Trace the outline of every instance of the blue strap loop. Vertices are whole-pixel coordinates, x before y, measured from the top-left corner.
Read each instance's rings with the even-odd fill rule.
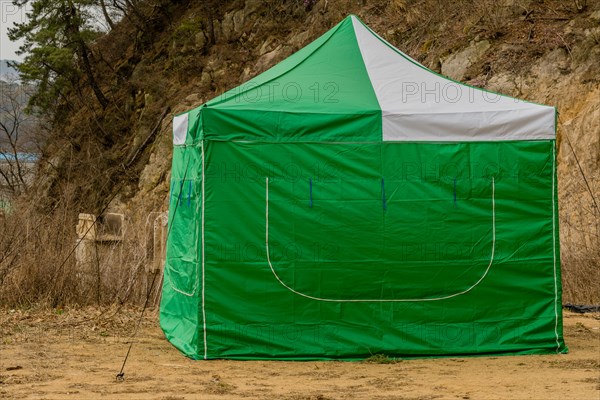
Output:
[[[456,177],[454,177],[453,191],[453,195],[454,207],[455,209],[457,206],[457,201],[456,184]]]
[[[383,210],[386,211],[387,209],[387,201],[385,191],[385,182],[383,177],[382,176],[381,183],[382,202],[382,204]]]

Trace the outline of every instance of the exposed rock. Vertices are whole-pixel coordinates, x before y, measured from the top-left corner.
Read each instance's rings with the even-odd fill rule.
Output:
[[[246,15],[250,15],[250,14],[255,12],[260,9],[260,7],[264,5],[264,1],[262,0],[246,0],[245,5],[244,12],[245,10]]]
[[[294,47],[295,49],[299,49],[306,45],[311,35],[310,31],[306,30],[292,37],[290,41],[290,45]]]
[[[221,24],[221,31],[223,35],[223,37],[226,41],[230,41],[234,40],[235,32],[234,20],[233,16],[234,12],[230,12],[226,14],[225,15]]]
[[[274,36],[269,36],[264,42],[260,48],[258,52],[258,55],[264,55],[265,53],[273,51],[277,46],[277,38]]]
[[[208,40],[204,32],[200,31],[194,36],[194,40],[195,50],[199,51],[203,51],[204,50]]]
[[[583,84],[592,83],[600,83],[600,63],[591,63],[586,67],[581,69],[580,77],[579,82]],[[600,54],[598,54],[596,59],[600,59]]]
[[[494,76],[487,82],[486,89],[495,92],[512,96],[519,96],[516,79],[513,75],[503,72],[505,73],[500,73]]]
[[[504,0],[504,7],[506,8],[506,12],[507,16],[517,16],[521,15],[524,17],[526,13],[530,10],[530,5],[533,0]]]
[[[240,77],[240,81],[246,81],[252,78],[251,72],[252,72],[250,67],[246,66],[248,67],[245,67]]]
[[[195,107],[203,103],[203,99],[201,97],[198,93],[192,93],[185,98],[185,103],[191,107]]]
[[[260,72],[264,71],[271,66],[275,64],[275,60],[281,59],[282,49],[283,51],[283,46],[279,44],[274,50],[267,53],[260,57],[257,61],[254,67],[254,71]]]
[[[556,48],[548,53],[537,62],[536,72],[538,73],[541,79],[548,80],[556,79],[561,75],[562,71],[569,69],[570,60],[567,51],[563,48]]]
[[[145,192],[148,192],[155,188],[165,176],[165,171],[168,167],[168,163],[163,160],[159,160],[156,153],[151,153],[149,161],[142,171],[140,175],[139,184],[139,189]]]
[[[246,9],[242,9],[226,13],[222,21],[221,27],[224,40],[231,42],[237,40],[241,37],[244,32],[243,27],[246,19],[247,13]]]
[[[463,79],[468,68],[480,59],[490,47],[489,41],[484,40],[479,42],[473,43],[465,49],[457,53],[452,54],[445,59],[441,61],[441,71],[443,75],[459,81]]]
[[[214,38],[216,42],[218,42],[222,41],[224,35],[223,34],[223,30],[221,22],[217,20],[213,20],[212,24],[213,26],[214,34]]]
[[[233,18],[234,26],[234,30],[238,38],[244,33],[244,25],[247,15],[245,8],[244,10],[239,10],[235,12],[234,11]]]
[[[204,87],[208,87],[210,86],[212,82],[212,78],[211,74],[207,71],[206,70],[202,72],[200,79],[200,86]]]

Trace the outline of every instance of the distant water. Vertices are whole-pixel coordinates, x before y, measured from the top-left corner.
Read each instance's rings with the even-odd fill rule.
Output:
[[[16,158],[14,154],[8,153],[0,153],[0,162],[5,161],[14,161],[16,160],[24,162],[35,162],[40,159],[39,158],[39,154],[33,153],[17,153]]]

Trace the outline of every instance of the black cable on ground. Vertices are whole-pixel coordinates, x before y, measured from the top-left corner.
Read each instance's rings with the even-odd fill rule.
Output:
[[[142,321],[146,309],[149,302],[149,299],[153,289],[156,278],[159,274],[159,271],[154,271],[153,278],[150,287],[147,292],[146,299],[139,319],[133,334],[129,347],[122,364],[120,371],[116,376],[117,381],[124,381],[124,368],[128,359],[131,350],[134,343],[135,336],[136,336]]]

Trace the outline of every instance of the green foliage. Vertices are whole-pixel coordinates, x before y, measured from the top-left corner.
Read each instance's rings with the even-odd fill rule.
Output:
[[[42,112],[52,111],[61,97],[66,96],[74,90],[78,90],[83,77],[87,77],[87,84],[91,85],[100,103],[105,106],[106,99],[94,87],[96,83],[93,75],[88,44],[100,33],[91,23],[93,17],[91,13],[96,0],[15,0],[14,4],[22,7],[30,6],[26,21],[15,25],[9,32],[9,38],[14,41],[22,40],[23,44],[17,53],[26,57],[17,67],[23,80],[37,85],[37,90],[30,99],[30,106],[38,107]]]
[[[176,40],[189,39],[202,30],[202,17],[193,16],[192,18],[184,19],[181,23],[176,29],[173,34],[173,38]]]

